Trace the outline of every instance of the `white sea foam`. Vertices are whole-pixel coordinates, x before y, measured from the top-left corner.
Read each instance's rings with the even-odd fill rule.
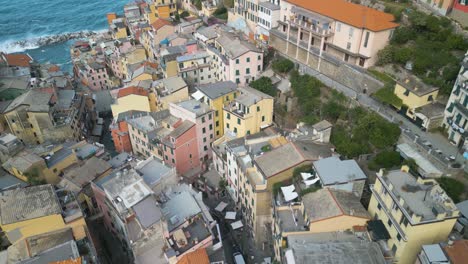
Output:
[[[73,39],[86,38],[92,36],[105,33],[108,30],[104,29],[105,30],[89,31],[83,31],[53,35],[43,36],[37,37],[33,37],[23,40],[8,40],[0,43],[0,51],[8,53],[21,52],[32,49],[36,49],[43,46],[64,42]]]

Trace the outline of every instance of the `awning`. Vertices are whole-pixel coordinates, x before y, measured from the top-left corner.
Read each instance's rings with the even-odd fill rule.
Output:
[[[198,101],[202,98],[203,98],[204,94],[202,92],[198,91],[197,91],[191,95],[192,97],[193,98]]]
[[[236,218],[236,212],[232,211],[227,211],[225,217],[225,219],[231,220],[235,220]]]
[[[310,173],[301,173],[301,176],[303,180],[306,180],[312,177],[313,175]]]
[[[285,253],[286,263],[289,264],[294,264],[296,263],[294,258],[294,254],[292,250],[293,249],[287,249]]]
[[[222,212],[227,206],[227,204],[223,202],[221,202],[216,206],[215,210],[219,212]]]
[[[285,200],[286,201],[288,202],[297,198],[298,196],[298,194],[294,191],[295,189],[294,185],[290,185],[290,186],[281,187],[281,189],[283,193]]]
[[[243,227],[242,221],[238,220],[240,221],[237,221],[231,224],[231,225],[234,231],[235,230]]]
[[[304,180],[305,185],[308,186],[312,185],[319,181],[319,177],[317,177],[311,180]]]

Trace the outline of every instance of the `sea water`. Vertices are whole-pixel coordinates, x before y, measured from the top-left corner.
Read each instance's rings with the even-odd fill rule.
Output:
[[[52,44],[41,46],[41,40],[48,39],[52,42],[59,35],[84,31],[99,31],[106,30],[108,26],[107,23],[106,14],[110,12],[123,13],[123,6],[130,0],[0,0],[0,51],[8,53],[21,52],[27,52],[37,61],[43,63],[49,62],[60,65],[63,69],[68,71],[71,69],[70,46],[76,40],[70,40],[63,42],[57,42]]]

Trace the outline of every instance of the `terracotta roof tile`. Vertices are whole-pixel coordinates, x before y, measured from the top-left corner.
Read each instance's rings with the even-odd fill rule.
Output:
[[[208,264],[210,263],[207,252],[205,248],[201,248],[193,252],[187,254],[180,259],[177,263],[178,264]]]
[[[25,54],[6,54],[6,58],[8,63],[10,66],[29,67],[30,65],[30,61],[32,61],[32,59],[29,55]]]
[[[158,30],[164,26],[169,25],[173,25],[168,21],[163,19],[159,19],[157,20],[153,23],[150,25],[152,26],[154,30]]]
[[[285,0],[285,1],[311,11],[359,28],[364,28],[373,31],[380,31],[397,27],[399,25],[394,22],[394,16],[374,9],[342,0]]]
[[[130,87],[123,88],[118,91],[118,93],[117,97],[120,98],[131,94],[144,96],[148,96],[148,92],[144,89],[139,87],[134,86],[130,86]]]
[[[456,242],[455,240],[453,245],[449,246],[448,245],[444,247],[444,250],[449,257],[451,262],[451,263],[458,264],[466,263],[466,261],[468,258],[468,240],[457,240]]]

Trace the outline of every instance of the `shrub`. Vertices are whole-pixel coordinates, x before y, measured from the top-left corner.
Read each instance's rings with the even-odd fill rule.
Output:
[[[258,79],[253,81],[249,84],[250,86],[251,87],[264,93],[274,97],[275,95],[276,97],[276,89],[273,85],[271,79],[267,77],[262,77]]]
[[[437,181],[440,185],[446,192],[449,197],[456,203],[460,202],[460,196],[464,191],[464,187],[463,183],[455,179],[443,176],[443,177],[437,179]]]
[[[280,73],[287,73],[291,71],[294,67],[294,63],[291,60],[287,59],[283,58],[285,59],[280,59],[273,62],[272,64],[272,68],[275,72]]]

